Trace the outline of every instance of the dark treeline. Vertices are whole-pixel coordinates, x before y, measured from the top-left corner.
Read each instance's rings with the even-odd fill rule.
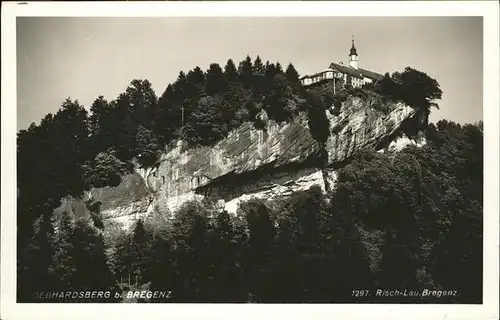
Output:
[[[336,111],[349,94],[381,98],[380,108],[382,113],[387,100],[400,100],[427,111],[441,95],[437,82],[421,72],[409,68],[363,88],[340,87],[335,96],[327,85],[306,91],[300,84],[298,74],[291,63],[284,71],[279,63],[263,63],[259,57],[253,61],[248,57],[237,65],[230,59],[224,67],[212,63],[206,72],[198,67],[183,73],[158,98],[147,80],[133,80],[127,90],[111,102],[99,96],[88,111],[79,103],[68,98],[57,113],[45,116],[38,126],[34,124],[18,133],[18,301],[33,301],[35,292],[60,290],[124,290],[128,288],[146,288],[172,291],[171,302],[359,302],[351,293],[355,289],[398,288],[428,288],[457,289],[460,295],[446,300],[450,302],[480,302],[482,286],[482,127],[474,125],[461,126],[444,120],[426,130],[430,145],[419,149],[409,148],[393,156],[361,152],[341,172],[333,193],[323,195],[317,187],[280,202],[251,201],[241,204],[237,216],[232,216],[210,203],[188,203],[172,216],[157,214],[137,223],[130,234],[103,225],[91,202],[86,203],[92,217],[77,218],[65,211],[53,213],[64,196],[80,197],[89,188],[119,185],[122,175],[132,171],[135,166],[153,166],[168,143],[181,139],[190,147],[214,144],[245,121],[252,121],[257,128],[265,128],[260,111],[265,110],[269,119],[279,122],[288,121],[300,111],[308,112],[310,132],[323,149],[329,132],[324,110],[333,106]]]
[[[431,124],[428,129],[429,144],[423,148],[409,147],[393,155],[360,151],[349,165],[340,170],[334,192],[324,195],[319,187],[294,194],[290,199],[271,202],[255,199],[241,203],[235,217],[210,202],[188,202],[172,216],[157,213],[137,222],[130,233],[110,227],[101,234],[89,219],[73,219],[67,212],[56,218],[56,230],[49,237],[37,231],[30,257],[35,260],[43,242],[48,240],[52,253],[47,262],[49,273],[43,275],[49,282],[38,290],[111,289],[117,291],[141,288],[152,290],[173,291],[169,299],[158,299],[151,302],[369,302],[481,303],[482,297],[482,125],[461,125],[441,120],[436,126]],[[457,297],[376,297],[377,289],[440,290],[457,291]],[[353,297],[353,290],[371,290],[370,297]]]
[[[263,63],[259,56],[253,61],[248,57],[237,65],[230,58],[224,67],[212,63],[204,73],[199,66],[186,73],[181,71],[176,81],[168,86],[160,97],[155,94],[148,80],[133,80],[123,93],[110,102],[100,95],[92,104],[89,113],[78,101],[67,98],[55,114],[47,114],[38,125],[33,123],[29,128],[18,133],[18,220],[20,243],[24,245],[33,233],[33,222],[42,215],[49,217],[53,209],[59,205],[60,199],[68,195],[77,197],[91,187],[113,186],[119,184],[121,175],[131,172],[136,165],[150,166],[155,164],[159,155],[171,141],[182,139],[191,147],[214,144],[246,120],[259,124],[257,113],[266,108],[271,118],[281,121],[289,119],[298,111],[299,102],[305,103],[300,97],[299,75],[291,63],[284,71],[280,63]]]
[[[67,98],[55,114],[47,114],[38,125],[33,123],[29,128],[18,133],[17,165],[18,197],[18,261],[19,297],[25,297],[50,280],[45,275],[50,271],[53,252],[50,241],[53,236],[53,211],[65,196],[80,197],[84,191],[94,187],[115,186],[119,184],[123,175],[132,171],[135,166],[151,166],[155,164],[159,155],[171,141],[184,140],[188,147],[213,144],[225,137],[230,131],[246,121],[251,121],[262,127],[263,123],[258,114],[263,108],[268,112],[269,118],[279,121],[287,121],[299,112],[299,108],[307,108],[304,99],[300,97],[303,92],[299,80],[299,75],[291,63],[284,70],[280,63],[263,62],[259,56],[253,60],[248,56],[236,65],[230,58],[224,67],[214,63],[204,72],[199,66],[185,73],[181,71],[176,81],[168,86],[159,98],[148,80],[133,80],[122,94],[110,101],[101,96],[93,102],[88,111],[78,101]]]

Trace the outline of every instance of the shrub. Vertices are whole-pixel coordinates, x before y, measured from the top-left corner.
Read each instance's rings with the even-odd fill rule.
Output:
[[[116,186],[120,184],[122,175],[129,173],[133,171],[133,165],[128,162],[124,162],[117,158],[113,149],[110,149],[104,152],[100,152],[93,161],[89,161],[83,165],[84,179],[87,185],[98,188],[108,186]]]
[[[309,108],[308,109],[308,123],[309,129],[313,138],[322,146],[327,140],[329,135],[329,129],[330,123],[325,113],[325,107],[321,97],[313,92],[308,95]]]
[[[138,160],[140,164],[146,167],[153,166],[158,159],[161,148],[157,141],[155,136],[152,131],[142,126],[139,126],[136,136],[136,153]]]

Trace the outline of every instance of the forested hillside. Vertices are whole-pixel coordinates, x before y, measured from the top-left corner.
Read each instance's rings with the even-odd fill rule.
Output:
[[[57,113],[46,115],[39,124],[18,133],[18,299],[23,302],[34,301],[34,291],[119,290],[138,287],[173,291],[167,302],[416,302],[457,302],[480,303],[482,298],[482,125],[460,125],[444,120],[426,127],[428,145],[422,148],[407,148],[397,154],[382,154],[360,151],[339,173],[334,191],[324,195],[317,187],[282,201],[251,200],[240,205],[237,216],[232,216],[209,201],[188,203],[170,215],[155,215],[137,223],[131,233],[104,227],[97,217],[76,218],[67,212],[53,213],[62,198],[69,195],[77,197],[90,188],[119,185],[122,176],[137,167],[154,165],[165,148],[177,140],[184,140],[188,148],[213,145],[243,123],[249,121],[257,128],[263,128],[260,113],[264,109],[269,118],[278,122],[287,122],[300,112],[308,113],[311,134],[322,149],[330,131],[324,110],[329,109],[335,114],[349,94],[375,99],[380,112],[386,112],[387,101],[401,101],[427,114],[441,96],[440,84],[422,72],[409,68],[400,73],[388,74],[379,82],[356,89],[339,85],[336,95],[328,85],[306,90],[300,85],[298,73],[290,63],[284,72],[282,65],[248,57],[237,65],[230,59],[224,67],[214,63],[205,71],[198,67],[183,73],[158,98],[147,80],[133,80],[128,88],[114,100],[98,97],[88,111],[75,100],[66,99]],[[370,290],[374,293],[377,288],[457,290],[458,296],[434,298],[355,297],[352,290]]]

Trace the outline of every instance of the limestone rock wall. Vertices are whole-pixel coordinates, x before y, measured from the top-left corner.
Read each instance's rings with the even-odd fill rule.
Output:
[[[181,142],[168,146],[156,167],[137,169],[136,173],[124,177],[122,183],[118,187],[93,189],[85,196],[100,202],[100,208],[103,218],[120,222],[126,227],[136,220],[156,210],[161,213],[175,210],[188,200],[208,197],[223,201],[228,212],[235,212],[239,202],[254,197],[270,199],[278,197],[285,197],[295,191],[307,189],[314,185],[318,185],[324,190],[325,177],[333,185],[335,178],[335,166],[350,157],[357,150],[363,148],[377,148],[396,133],[404,120],[415,116],[415,110],[402,104],[396,104],[389,107],[391,111],[384,115],[367,102],[355,97],[349,97],[343,104],[339,115],[335,116],[328,110],[326,114],[330,122],[330,135],[327,141],[328,162],[332,167],[322,171],[306,163],[320,148],[311,135],[307,123],[307,113],[300,114],[290,123],[281,125],[271,121],[267,122],[266,130],[256,130],[251,122],[243,124],[214,146],[186,150]],[[386,141],[386,148],[391,141]]]
[[[393,135],[400,127],[403,121],[415,116],[415,110],[412,108],[403,104],[395,104],[387,115],[380,115],[368,106],[359,98],[352,98],[342,107],[340,115],[336,117],[327,112],[327,115],[330,120],[330,130],[332,133],[327,142],[328,160],[330,164],[341,162],[352,156],[356,150],[367,148],[373,149],[377,147],[381,141]]]

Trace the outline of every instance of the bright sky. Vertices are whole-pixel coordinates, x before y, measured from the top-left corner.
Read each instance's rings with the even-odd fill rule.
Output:
[[[207,17],[199,18],[73,18],[17,17],[17,79],[18,101],[17,130],[26,128],[33,122],[38,123],[45,114],[56,112],[66,97],[76,99],[87,107],[101,94],[111,101],[125,90],[132,79],[148,79],[159,97],[167,85],[175,80],[180,70],[187,71],[197,66],[205,70],[214,62],[224,65],[229,57],[237,63],[248,54],[254,59],[258,53],[263,60],[279,61],[285,66],[291,61],[301,75],[317,72],[327,68],[330,62],[348,62],[348,55],[351,44],[351,36],[355,35],[360,67],[382,73],[400,71],[409,66],[425,72],[440,83],[444,98],[439,102],[441,109],[432,111],[431,122],[444,118],[462,123],[482,120],[483,106],[483,30],[481,17],[364,17],[245,18]]]

